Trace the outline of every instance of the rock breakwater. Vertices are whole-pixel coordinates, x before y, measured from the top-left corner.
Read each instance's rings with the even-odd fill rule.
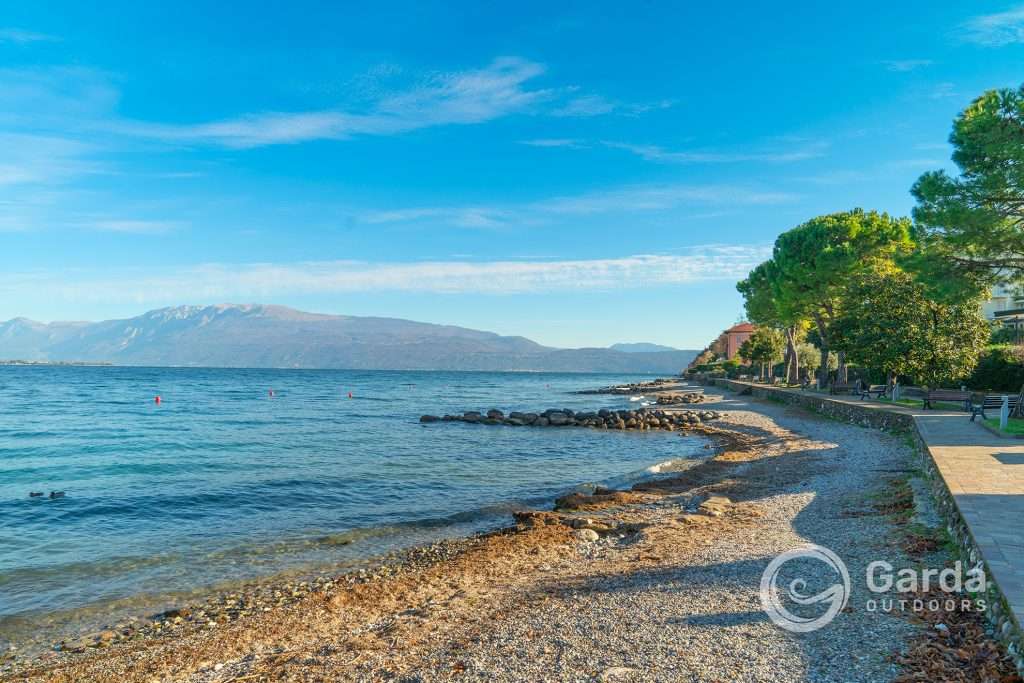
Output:
[[[460,415],[422,415],[420,423],[453,422],[490,425],[547,427],[585,427],[599,429],[630,430],[644,431],[649,430],[662,430],[669,431],[684,430],[719,418],[721,413],[711,410],[690,410],[669,412],[657,409],[642,408],[638,410],[620,410],[602,409],[595,412],[575,412],[569,409],[549,409],[542,412],[510,412],[507,416],[499,409],[492,409],[485,412],[468,411]]]
[[[660,378],[647,382],[633,383],[603,387],[595,389],[588,389],[580,390],[574,393],[585,395],[610,394],[615,395],[627,395],[667,389],[680,383],[682,381],[678,378]]]

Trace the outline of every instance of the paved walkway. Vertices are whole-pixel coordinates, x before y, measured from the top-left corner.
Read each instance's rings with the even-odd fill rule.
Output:
[[[1001,438],[975,422],[971,423],[967,413],[962,412],[915,409],[874,400],[863,401],[853,397],[821,396],[826,398],[863,407],[912,415],[927,446],[994,578],[1009,603],[1019,625],[1024,625],[1024,440]],[[796,391],[778,388],[782,391]]]

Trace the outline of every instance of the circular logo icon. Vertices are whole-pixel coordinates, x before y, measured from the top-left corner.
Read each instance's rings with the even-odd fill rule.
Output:
[[[760,599],[764,610],[775,625],[792,632],[806,633],[819,629],[831,622],[847,604],[851,588],[850,576],[844,563],[832,550],[816,545],[808,545],[787,551],[773,559],[762,575],[760,586]],[[840,581],[813,595],[806,595],[808,581],[803,577],[798,576],[790,581],[784,590],[778,585],[780,574],[787,563],[798,560],[822,562],[838,576]],[[809,606],[826,605],[824,612],[816,616],[806,616],[794,614],[784,605],[783,594],[790,603],[810,608],[806,611],[816,611]],[[806,571],[806,561],[799,566]]]

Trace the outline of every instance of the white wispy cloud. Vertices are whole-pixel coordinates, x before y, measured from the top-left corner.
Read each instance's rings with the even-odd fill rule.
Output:
[[[931,90],[928,95],[930,99],[942,99],[959,96],[959,93],[955,89],[955,84],[950,82],[942,82],[935,85]]]
[[[934,64],[933,60],[925,59],[907,59],[903,60],[884,60],[880,63],[885,66],[887,70],[897,72],[908,72]]]
[[[642,102],[638,103],[615,101],[598,94],[586,94],[572,97],[550,111],[551,115],[559,117],[591,117],[611,114],[630,115],[637,115],[659,109],[664,109],[674,106],[675,100],[665,99],[653,102]]]
[[[907,158],[887,161],[867,169],[836,169],[815,174],[814,176],[794,178],[799,181],[824,186],[854,185],[866,182],[905,176],[908,171],[916,173],[926,170],[940,168],[949,162],[941,159],[931,158]]]
[[[76,66],[33,67],[0,68],[0,126],[9,131],[50,131],[54,134],[64,135],[77,134],[84,139],[95,122],[110,117],[121,96],[110,75],[99,70]]]
[[[219,121],[186,125],[124,121],[113,126],[114,132],[179,142],[203,143],[235,148],[250,148],[268,145],[296,143],[321,139],[344,139],[360,135],[391,135],[433,126],[481,123],[523,111],[554,96],[554,91],[528,87],[527,82],[544,73],[544,65],[515,57],[501,57],[482,69],[435,74],[405,91],[381,95],[366,112],[338,110],[256,113]]]
[[[403,263],[366,263],[350,261],[312,262],[289,264],[204,264],[177,269],[143,270],[35,272],[0,274],[0,297],[52,297],[68,303],[92,302],[155,305],[185,301],[210,301],[234,299],[271,300],[291,295],[394,291],[444,293],[449,294],[478,293],[499,295],[548,292],[602,290],[738,279],[770,254],[770,245],[738,246],[709,245],[696,247],[677,255],[634,255],[617,258],[579,260],[485,261],[438,261]]]
[[[504,225],[518,226],[543,224],[561,217],[606,214],[669,211],[687,207],[702,206],[773,205],[798,201],[801,196],[791,193],[728,185],[668,184],[627,186],[573,195],[556,196],[536,201],[504,205],[492,205],[408,207],[367,211],[359,215],[362,221],[370,224],[432,222],[438,222],[467,228],[492,228]]]
[[[972,18],[960,26],[959,35],[964,41],[990,47],[999,47],[1011,44],[1024,42],[1024,6],[1019,6],[1003,12],[977,16]]]
[[[102,138],[109,141],[127,138],[240,149],[323,140],[342,140],[360,136],[391,136],[431,127],[480,124],[516,114],[543,116],[595,116],[606,113],[633,115],[674,105],[672,100],[637,103],[614,101],[597,94],[580,95],[578,86],[540,86],[537,81],[547,70],[543,64],[520,57],[506,55],[480,68],[430,73],[419,77],[394,67],[382,75],[372,71],[366,82],[336,94],[346,101],[334,107],[300,111],[253,111],[222,119],[184,123],[124,118],[117,113],[120,96],[115,75],[83,67],[25,67],[0,69],[0,88],[7,106],[0,108],[0,126],[52,130],[86,139]]]
[[[608,114],[616,110],[617,104],[600,95],[586,95],[573,98],[561,106],[553,110],[552,114],[556,116],[575,117],[588,117]]]
[[[771,191],[726,185],[676,185],[637,186],[554,198],[530,204],[530,208],[547,213],[579,215],[620,212],[661,211],[695,205],[770,205],[797,201],[800,196],[790,193]]]
[[[389,210],[379,210],[366,212],[361,215],[362,221],[372,224],[414,222],[426,219],[438,220],[457,227],[476,228],[486,228],[499,226],[509,218],[509,212],[500,208],[480,206],[467,206],[465,207],[423,207]]]
[[[0,43],[5,43],[26,44],[40,42],[53,42],[59,40],[57,37],[47,34],[18,28],[0,28]]]
[[[0,183],[0,190],[6,186],[58,183],[78,175],[101,172],[102,166],[89,158],[94,149],[90,144],[67,138],[44,135],[0,132]]]
[[[610,148],[627,151],[649,161],[668,163],[729,163],[752,162],[787,163],[823,157],[828,145],[822,142],[781,150],[732,152],[708,150],[675,151],[666,149],[660,146],[625,143],[612,141],[605,141],[601,143]]]

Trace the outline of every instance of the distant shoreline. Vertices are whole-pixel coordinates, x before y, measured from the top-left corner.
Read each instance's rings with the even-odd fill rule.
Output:
[[[0,366],[96,366],[101,367],[114,366],[113,363],[102,361],[61,361],[39,360],[31,360],[11,359],[9,360],[0,360]]]
[[[489,374],[564,374],[585,375],[642,376],[665,377],[667,373],[661,372],[602,370],[537,370],[521,369],[499,370],[428,368],[363,368],[317,367],[255,366],[162,365],[141,365],[119,364],[107,361],[77,361],[15,360],[0,360],[0,366],[67,367],[106,367],[136,369],[177,369],[200,370],[259,370],[304,371],[371,372],[435,372]],[[681,374],[672,377],[681,379]]]

